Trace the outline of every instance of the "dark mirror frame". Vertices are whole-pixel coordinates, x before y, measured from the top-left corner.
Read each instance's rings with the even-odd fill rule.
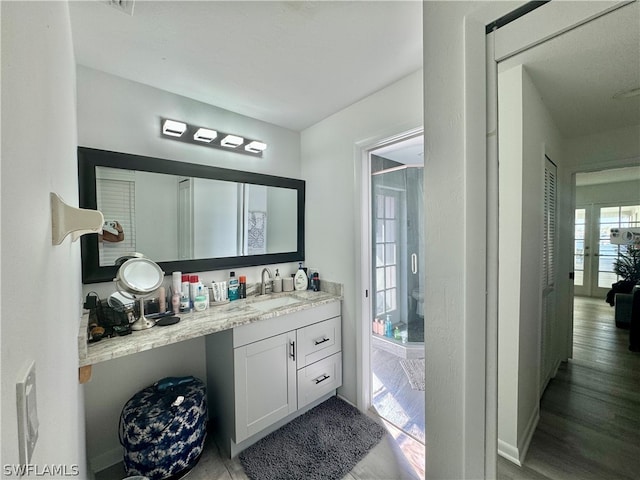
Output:
[[[303,261],[305,252],[304,232],[305,228],[305,182],[301,180],[176,161],[96,149],[85,147],[78,147],[79,208],[97,210],[96,185],[96,167],[100,166],[124,169],[227,181],[295,189],[297,193],[297,251],[279,253],[163,262],[157,262],[167,276],[176,270],[185,273],[209,271],[270,264]],[[89,234],[81,237],[82,271],[82,282],[85,284],[111,281],[115,278],[118,266],[100,266],[98,250],[98,234]]]

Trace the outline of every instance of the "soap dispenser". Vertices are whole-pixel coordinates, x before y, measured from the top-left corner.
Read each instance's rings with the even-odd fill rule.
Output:
[[[278,269],[276,269],[275,277],[273,280],[273,291],[274,293],[278,293],[282,292],[283,284],[282,278],[280,277]]]
[[[302,262],[299,262],[299,268],[294,278],[294,286],[295,290],[306,290],[308,287],[308,279],[307,275],[302,266]]]

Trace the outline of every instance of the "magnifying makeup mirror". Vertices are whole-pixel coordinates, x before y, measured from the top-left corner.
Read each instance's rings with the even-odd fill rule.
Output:
[[[131,326],[132,330],[137,331],[150,328],[155,325],[155,321],[148,319],[144,316],[144,299],[148,297],[156,291],[162,284],[164,277],[164,273],[160,267],[154,262],[144,257],[135,257],[127,260],[121,265],[114,280],[117,291],[126,297],[140,302],[139,305],[140,316]]]

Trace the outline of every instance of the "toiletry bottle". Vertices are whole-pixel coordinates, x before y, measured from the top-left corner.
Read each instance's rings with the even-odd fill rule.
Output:
[[[278,269],[276,269],[275,278],[274,276],[273,285],[273,291],[274,293],[278,293],[282,292],[282,278],[280,277]]]
[[[219,302],[223,300],[220,290],[220,284],[213,281],[212,280],[211,285],[211,286],[213,297],[212,297],[214,302]]]
[[[238,280],[235,276],[235,272],[230,272],[230,277],[228,283],[228,299],[231,301],[239,299],[239,284]]]
[[[172,273],[172,292],[174,293],[179,292],[181,288],[182,276],[181,272],[177,271]]]
[[[180,295],[178,291],[177,290],[173,290],[172,299],[172,310],[174,314],[175,314],[179,313],[180,309]]]
[[[246,298],[246,276],[239,276],[239,298],[242,299]]]
[[[392,323],[389,315],[386,316],[385,327],[385,336],[390,337],[392,337],[393,336]]]
[[[191,311],[191,304],[188,295],[183,293],[180,300],[180,312],[183,313],[187,313]]]
[[[198,285],[199,279],[197,275],[191,275],[189,278],[189,298],[191,302],[191,306],[193,307],[196,295],[197,297],[198,295]]]
[[[182,277],[181,290],[180,294],[181,298],[181,303],[184,296],[188,297],[186,298],[189,299],[190,289],[189,279],[189,275],[187,274],[183,274]],[[181,311],[182,309],[182,304],[181,306]]]
[[[162,313],[166,312],[166,294],[165,287],[161,286],[158,290],[159,311],[161,313]]]
[[[312,281],[312,287],[313,291],[320,291],[320,285],[319,274],[318,272],[314,272],[313,274]]]
[[[299,262],[299,268],[295,275],[294,280],[294,286],[295,290],[306,290],[308,286],[308,280],[307,275],[302,266],[302,262]]]

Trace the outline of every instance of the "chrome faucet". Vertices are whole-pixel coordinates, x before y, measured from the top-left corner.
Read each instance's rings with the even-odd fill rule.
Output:
[[[265,267],[262,271],[261,276],[261,295],[263,295],[271,291],[272,289],[272,278],[271,273],[269,269]],[[265,283],[264,276],[266,272],[268,276],[268,281],[266,282]]]

